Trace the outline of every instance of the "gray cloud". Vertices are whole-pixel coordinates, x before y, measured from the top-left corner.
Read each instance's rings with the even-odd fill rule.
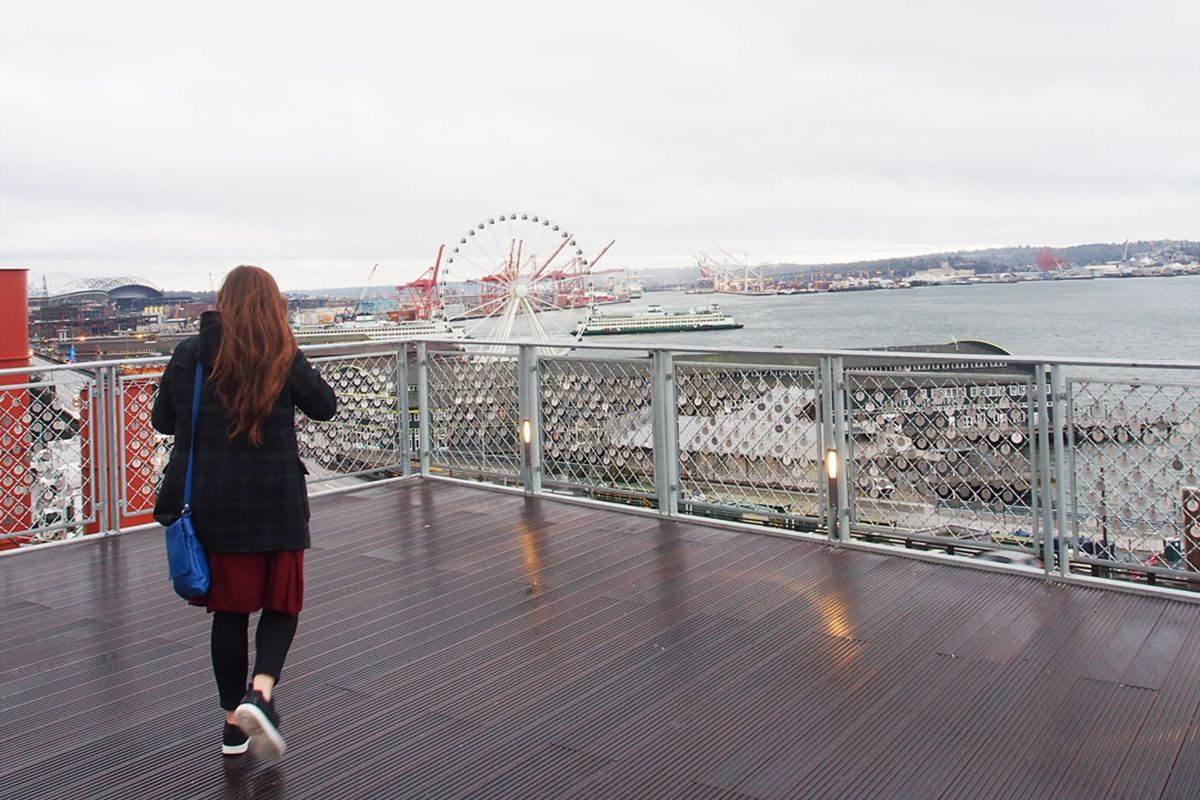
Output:
[[[431,264],[438,247],[489,215],[524,210],[548,215],[570,227],[589,253],[616,239],[606,263],[634,268],[678,266],[718,245],[757,261],[821,262],[1007,244],[1064,244],[1137,238],[1196,238],[1200,209],[1200,54],[1194,43],[1200,8],[1187,0],[978,4],[868,0],[836,4],[685,2],[657,0],[597,4],[447,2],[439,4],[228,2],[183,5],[118,0],[108,4],[15,2],[0,11],[0,266],[89,275],[140,273],[169,286],[201,286],[239,262],[261,263],[295,288],[359,281],[377,261],[383,281],[406,281]]]

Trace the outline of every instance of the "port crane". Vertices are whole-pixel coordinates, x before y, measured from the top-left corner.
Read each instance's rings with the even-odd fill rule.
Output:
[[[415,280],[396,287],[400,297],[400,314],[410,319],[427,320],[443,316],[440,300],[438,277],[445,245],[441,245],[434,264]]]
[[[1034,249],[1034,257],[1035,263],[1039,270],[1043,272],[1053,272],[1066,265],[1068,261],[1056,255],[1051,248],[1046,247]]]
[[[352,319],[358,317],[363,302],[369,289],[378,266],[377,262],[372,268],[369,273],[366,283],[362,288],[356,301],[352,311]]]
[[[717,292],[739,294],[767,294],[764,277],[761,268],[749,266],[748,258],[743,257],[740,261],[723,248],[717,245],[717,249],[728,258],[728,263],[719,269],[719,279],[715,278],[714,287]]]

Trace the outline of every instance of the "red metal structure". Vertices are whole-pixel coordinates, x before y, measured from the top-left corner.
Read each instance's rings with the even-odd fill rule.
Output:
[[[1052,272],[1067,264],[1067,260],[1056,256],[1051,248],[1045,247],[1034,249],[1034,256],[1035,264],[1040,271],[1045,272]]]
[[[589,284],[591,276],[598,274],[594,269],[595,265],[615,243],[615,239],[601,250],[597,256],[589,262],[578,255],[567,263],[566,267],[543,273],[542,277],[549,281],[551,286],[551,306],[558,308],[578,308],[586,306],[589,301],[590,288]]]
[[[30,529],[32,520],[31,488],[33,477],[30,467],[30,440],[29,419],[30,399],[27,374],[16,373],[0,377],[0,534]],[[0,269],[0,369],[27,368],[30,364],[28,332],[28,300],[27,271],[23,269]],[[2,539],[0,549],[8,549],[17,545],[10,539]]]
[[[410,283],[396,286],[400,300],[399,315],[405,319],[430,320],[435,313],[441,314],[438,284],[438,275],[445,245],[442,245],[439,249],[435,264],[418,278]]]

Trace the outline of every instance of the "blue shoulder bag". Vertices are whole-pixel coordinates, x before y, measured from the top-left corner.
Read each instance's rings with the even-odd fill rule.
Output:
[[[193,397],[191,428],[191,438],[185,482],[182,511],[180,517],[166,528],[166,544],[169,573],[175,592],[184,599],[191,599],[207,594],[210,583],[209,569],[204,551],[195,535],[191,519],[190,503],[193,467],[193,457],[196,444],[195,432],[200,401],[203,373],[202,365],[197,361]]]

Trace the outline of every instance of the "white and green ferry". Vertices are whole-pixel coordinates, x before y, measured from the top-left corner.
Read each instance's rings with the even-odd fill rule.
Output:
[[[573,335],[581,336],[734,329],[745,327],[721,311],[718,304],[712,304],[699,308],[691,308],[686,311],[665,311],[660,305],[652,304],[644,311],[628,311],[610,312],[593,310],[574,328]]]

